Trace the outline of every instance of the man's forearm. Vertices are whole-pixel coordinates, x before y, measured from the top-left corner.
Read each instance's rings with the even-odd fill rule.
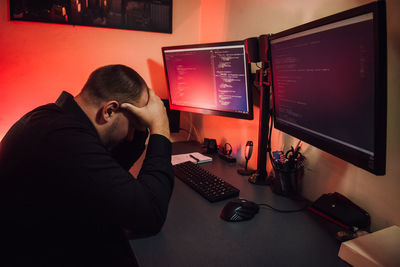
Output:
[[[147,199],[144,203],[140,204],[142,211],[140,215],[141,219],[135,219],[131,227],[127,227],[133,235],[138,234],[143,237],[153,235],[159,232],[166,219],[168,207],[174,184],[174,176],[171,163],[171,142],[163,136],[156,134],[150,136],[148,147],[144,161],[138,177],[138,182],[141,183],[146,191]]]

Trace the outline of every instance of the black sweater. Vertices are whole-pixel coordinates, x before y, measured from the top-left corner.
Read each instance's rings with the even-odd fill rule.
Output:
[[[130,263],[135,265],[134,257],[122,229],[128,230],[131,234],[141,237],[149,236],[159,232],[166,218],[169,200],[172,192],[174,177],[171,164],[171,144],[168,139],[160,135],[151,135],[149,141],[145,158],[137,180],[129,173],[129,169],[144,151],[147,133],[136,131],[133,142],[123,144],[109,152],[102,144],[95,128],[70,94],[63,92],[56,103],[42,106],[28,113],[11,128],[0,144],[0,225],[3,238],[0,243],[8,248],[0,253],[12,260],[15,253],[26,259],[17,260],[21,265],[32,264],[72,266],[79,262],[90,266],[94,265],[116,266]]]

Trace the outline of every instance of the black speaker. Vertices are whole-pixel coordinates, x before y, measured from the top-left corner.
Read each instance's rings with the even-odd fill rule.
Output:
[[[251,38],[245,39],[245,49],[247,56],[247,61],[248,63],[255,62],[260,62],[259,51],[259,41],[257,37],[255,37]]]
[[[212,154],[216,153],[218,149],[216,141],[216,139],[214,139],[204,138],[204,142],[202,146],[203,150],[204,150],[203,153]]]
[[[171,133],[175,133],[179,132],[180,126],[180,111],[176,110],[171,110],[169,107],[169,100],[167,99],[162,99],[163,102],[165,107],[166,107],[167,114],[169,121],[170,131]]]
[[[269,35],[262,35],[260,36],[259,37],[259,51],[260,61],[263,62],[267,62],[268,60],[268,55],[269,43],[268,41]]]

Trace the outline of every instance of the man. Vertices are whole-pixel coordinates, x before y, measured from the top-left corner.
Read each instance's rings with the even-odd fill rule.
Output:
[[[79,95],[74,98],[64,91],[55,103],[39,107],[22,117],[9,131],[3,139],[0,146],[0,240],[0,266],[23,266],[133,266],[137,264],[125,233],[129,232],[131,236],[146,237],[159,232],[165,220],[173,185],[173,175],[171,163],[171,148],[168,119],[162,102],[135,71],[123,65],[112,65],[99,68],[92,73]],[[143,152],[148,132],[150,132],[146,155],[138,177],[134,179],[128,170]]]

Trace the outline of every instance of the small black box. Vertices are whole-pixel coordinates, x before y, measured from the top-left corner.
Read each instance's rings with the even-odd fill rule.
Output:
[[[321,216],[348,230],[359,229],[365,229],[369,230],[370,224],[370,215],[364,210],[355,204],[350,200],[344,196],[339,193],[335,192],[334,193],[324,194],[315,201],[308,209]]]
[[[176,110],[171,110],[169,107],[169,100],[167,99],[162,99],[163,102],[165,107],[166,107],[167,114],[169,121],[170,131],[171,133],[175,133],[179,132],[180,128],[180,111]]]

